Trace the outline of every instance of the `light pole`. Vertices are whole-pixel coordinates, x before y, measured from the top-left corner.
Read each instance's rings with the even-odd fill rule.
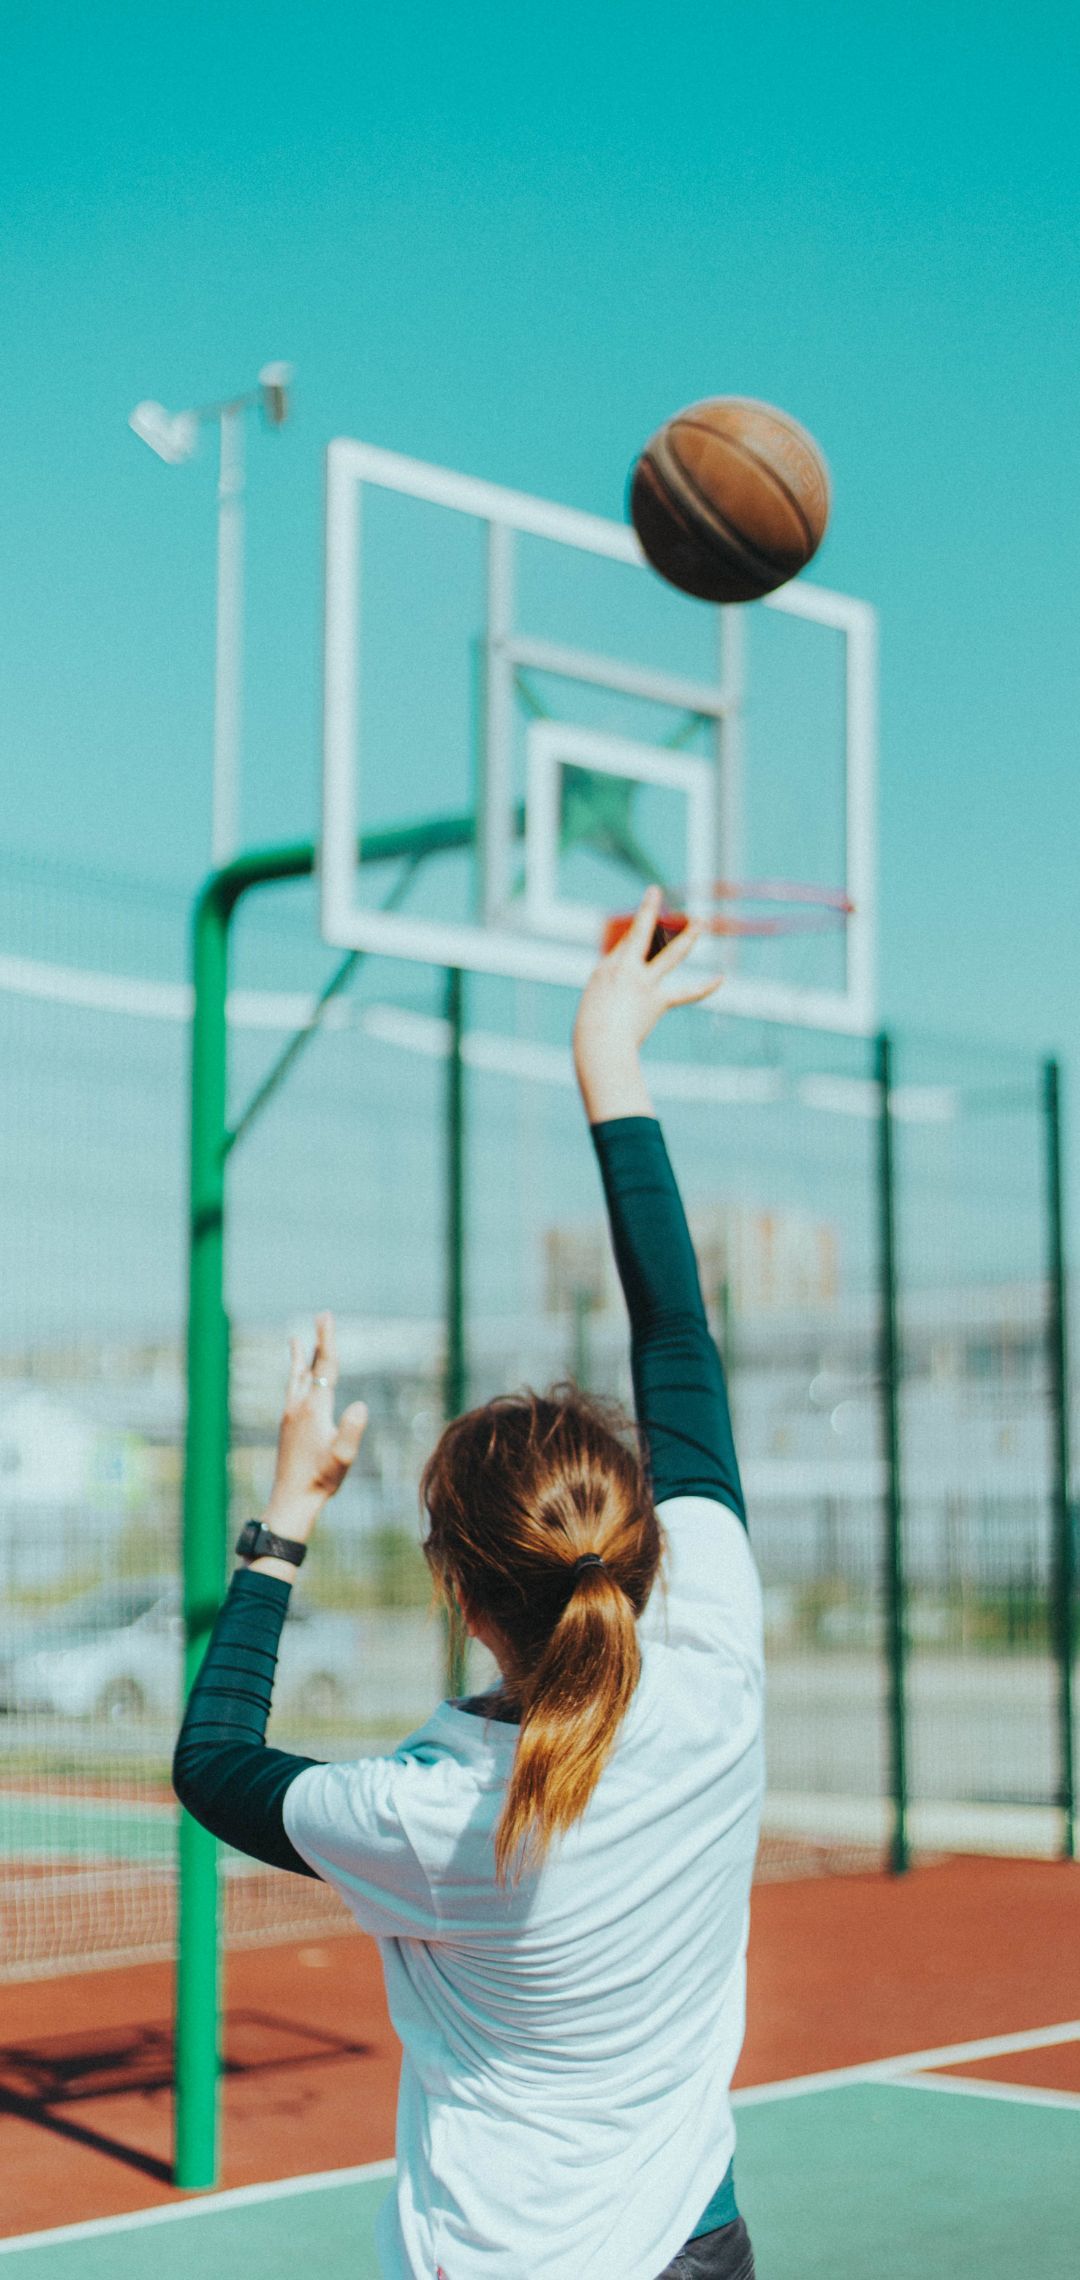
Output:
[[[288,414],[292,366],[272,361],[260,369],[257,387],[230,399],[171,414],[157,401],[141,401],[130,415],[129,426],[164,462],[180,465],[196,452],[200,425],[216,421],[219,431],[218,517],[214,737],[211,848],[212,867],[217,870],[230,860],[239,847],[239,779],[242,724],[242,647],[244,555],[244,415],[258,405],[270,427],[281,427]]]

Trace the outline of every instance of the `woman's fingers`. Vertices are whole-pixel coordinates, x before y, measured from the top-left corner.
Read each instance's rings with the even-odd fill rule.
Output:
[[[659,886],[649,886],[642,898],[630,927],[624,939],[624,945],[630,956],[645,960],[662,900],[662,892]]]
[[[300,1534],[302,1528],[309,1531],[323,1504],[337,1492],[358,1452],[368,1420],[367,1406],[361,1401],[352,1402],[334,1423],[334,1389],[340,1371],[333,1314],[325,1310],[316,1317],[316,1333],[313,1347],[295,1336],[289,1340],[290,1366],[288,1393],[279,1430],[277,1461],[271,1500],[276,1511],[288,1509],[295,1513],[297,1525],[284,1532]]]
[[[654,957],[648,954],[663,904],[662,889],[653,885],[645,893],[626,936],[619,948],[628,948],[631,958],[647,967],[649,981],[663,985],[691,954],[702,937],[704,926],[700,920],[690,918]],[[671,995],[665,992],[666,1002],[671,1005],[693,1001],[696,997],[708,994],[711,983],[703,988],[695,988],[689,997]]]
[[[287,1406],[294,1408],[314,1392],[331,1394],[338,1381],[339,1365],[334,1317],[327,1311],[316,1316],[316,1335],[310,1358],[305,1358],[304,1342],[295,1335],[289,1339],[290,1364],[286,1400]]]
[[[687,958],[701,937],[703,929],[699,921],[689,920],[649,962],[650,975],[662,981]]]
[[[705,931],[702,921],[691,920],[650,964],[650,974],[655,973],[658,981],[664,988],[665,1011],[700,1002],[714,994],[722,985],[725,976],[714,972],[703,978],[696,978],[671,986],[671,978],[690,955]]]
[[[298,1336],[292,1336],[289,1341],[290,1364],[286,1398],[288,1404],[292,1405],[300,1398],[307,1373],[307,1365],[304,1360],[302,1344]]]
[[[337,1382],[339,1371],[334,1319],[331,1313],[323,1312],[316,1317],[316,1338],[311,1369],[313,1378],[317,1384],[333,1389]]]
[[[331,1452],[336,1462],[347,1472],[356,1458],[368,1421],[368,1410],[362,1400],[349,1405],[343,1412],[339,1420]]]
[[[726,978],[723,973],[710,975],[703,980],[687,984],[672,994],[667,1000],[668,1008],[674,1008],[700,1002],[713,994],[721,988]]]

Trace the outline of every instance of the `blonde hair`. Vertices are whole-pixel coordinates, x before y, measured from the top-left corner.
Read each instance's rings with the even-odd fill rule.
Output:
[[[578,1821],[596,1786],[638,1682],[641,1664],[636,1622],[649,1597],[660,1564],[662,1537],[634,1430],[621,1411],[562,1384],[543,1396],[531,1391],[500,1397],[456,1419],[444,1431],[425,1469],[420,1489],[429,1524],[424,1550],[440,1589],[489,1621],[505,1648],[509,1694],[520,1711],[521,1729],[507,1795],[495,1838],[497,1880],[503,1883],[543,1860],[553,1837]]]

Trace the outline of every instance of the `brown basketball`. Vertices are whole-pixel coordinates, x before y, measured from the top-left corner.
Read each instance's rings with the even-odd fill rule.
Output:
[[[720,396],[690,406],[671,417],[649,441],[631,473],[630,514],[648,561],[666,580],[692,595],[718,604],[758,599],[791,579],[812,559],[825,532],[830,508],[829,475],[822,455],[810,434],[786,413],[753,399]]]

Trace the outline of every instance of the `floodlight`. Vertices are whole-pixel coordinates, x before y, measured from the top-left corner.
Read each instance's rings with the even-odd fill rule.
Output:
[[[288,414],[288,389],[293,376],[293,365],[282,361],[274,361],[264,365],[258,374],[262,397],[263,412],[268,424],[279,426],[283,424]]]
[[[177,464],[190,459],[196,450],[200,425],[213,422],[219,430],[217,593],[217,626],[215,671],[212,860],[218,869],[234,855],[238,841],[241,728],[245,423],[248,412],[260,404],[268,425],[278,428],[286,421],[293,366],[276,360],[260,368],[257,386],[228,398],[175,413],[153,400],[140,401],[128,419],[132,431],[166,463]]]
[[[172,415],[158,402],[147,400],[139,403],[130,415],[129,426],[161,459],[171,464],[183,463],[195,453],[198,436],[198,420],[195,413],[187,411]]]

